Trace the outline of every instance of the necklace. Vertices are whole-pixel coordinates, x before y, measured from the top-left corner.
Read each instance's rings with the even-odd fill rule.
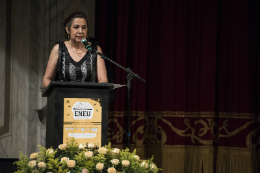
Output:
[[[71,44],[69,40],[69,44],[72,49],[73,52],[76,53],[79,57],[81,57],[81,54],[83,52],[83,50],[81,50],[81,52],[75,52],[73,49],[72,45]],[[82,49],[83,49],[83,48]]]

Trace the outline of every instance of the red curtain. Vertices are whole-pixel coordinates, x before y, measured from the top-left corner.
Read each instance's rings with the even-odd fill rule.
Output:
[[[231,147],[257,150],[260,145],[259,115],[260,111],[259,105],[260,91],[259,49],[260,33],[260,2],[251,0],[198,0],[194,1],[186,0],[126,0],[122,1],[111,0],[107,1],[97,0],[96,5],[96,38],[100,44],[104,54],[122,66],[129,67],[140,76],[146,79],[145,83],[136,79],[132,80],[131,101],[131,144],[138,146],[212,146]],[[110,106],[110,139],[113,144],[126,144],[126,139],[122,129],[126,128],[125,122],[126,110],[126,88],[116,89],[116,99]],[[126,73],[113,65],[114,71],[114,83],[126,84]],[[256,157],[250,156],[252,163],[256,163]]]

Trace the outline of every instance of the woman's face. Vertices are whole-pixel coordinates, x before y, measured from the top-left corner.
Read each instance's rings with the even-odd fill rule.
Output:
[[[69,31],[68,27],[67,29],[66,27],[67,32],[70,36],[70,39],[73,41],[80,42],[82,38],[86,38],[87,36],[87,23],[85,19],[83,18],[75,18],[74,20],[73,18],[72,24]]]

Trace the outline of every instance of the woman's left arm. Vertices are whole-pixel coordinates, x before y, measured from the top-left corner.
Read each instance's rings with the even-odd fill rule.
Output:
[[[98,82],[101,83],[107,83],[108,81],[107,77],[107,73],[105,64],[104,59],[101,58],[99,54],[97,57],[97,72]],[[102,51],[100,47],[98,45],[97,48],[97,52],[101,52],[102,54]]]

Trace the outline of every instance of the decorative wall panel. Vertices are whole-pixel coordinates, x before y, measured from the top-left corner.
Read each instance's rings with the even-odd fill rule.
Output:
[[[89,34],[94,37],[95,5],[95,0],[84,1],[80,0],[69,1],[49,0],[18,0],[12,1],[8,0],[0,1],[0,39],[6,41],[1,41],[0,46],[0,80],[4,82],[0,87],[0,96],[2,99],[0,106],[0,158],[18,158],[20,150],[27,155],[33,152],[37,151],[37,145],[45,145],[46,121],[46,98],[41,98],[42,79],[44,75],[50,52],[57,41],[64,41],[63,32],[61,29],[61,23],[63,18],[76,11],[81,11],[85,13],[89,21]]]

